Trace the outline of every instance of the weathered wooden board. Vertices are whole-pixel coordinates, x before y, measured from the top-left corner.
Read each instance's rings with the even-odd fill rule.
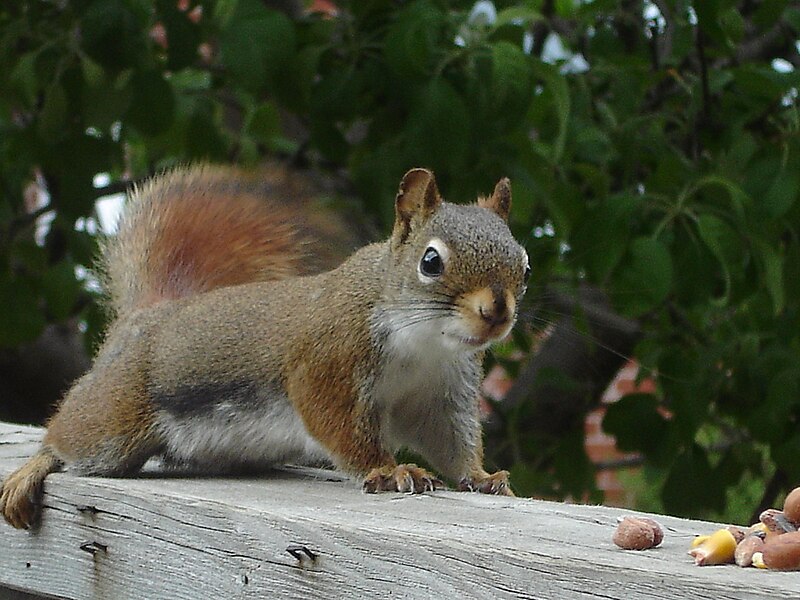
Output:
[[[695,567],[686,551],[694,535],[716,529],[714,524],[656,515],[667,531],[663,545],[656,549],[640,552],[620,550],[610,542],[617,516],[631,512],[617,509],[441,491],[425,495],[363,494],[356,483],[324,470],[290,469],[260,476],[235,478],[191,478],[152,473],[133,479],[82,478],[65,473],[53,474],[47,481],[42,527],[35,533],[18,531],[0,522],[0,598],[4,588],[53,597],[126,599],[269,598],[413,597],[528,598],[681,598],[800,598],[800,573],[780,573],[734,567]],[[0,423],[0,475],[6,475],[36,449],[41,429]],[[317,559],[310,559],[301,548],[308,549]],[[295,547],[300,560],[286,550]]]

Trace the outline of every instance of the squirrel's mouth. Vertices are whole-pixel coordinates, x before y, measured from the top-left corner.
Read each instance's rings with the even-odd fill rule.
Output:
[[[506,323],[496,327],[484,328],[484,330],[479,332],[470,332],[474,335],[460,335],[456,336],[460,343],[469,347],[478,349],[482,349],[505,338],[509,333],[514,323]]]
[[[460,344],[476,349],[480,349],[490,344],[495,340],[491,337],[483,337],[461,336],[456,337],[456,338]]]
[[[513,322],[501,324],[500,326],[494,326],[488,327],[482,324],[472,324],[473,326],[463,322],[457,327],[449,327],[443,328],[442,333],[455,348],[460,348],[464,350],[475,351],[484,350],[492,344],[504,339],[509,333],[512,327]]]

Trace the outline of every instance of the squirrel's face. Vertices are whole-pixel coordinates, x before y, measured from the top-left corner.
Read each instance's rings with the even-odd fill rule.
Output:
[[[487,209],[476,206],[459,206],[443,203],[427,225],[414,238],[402,263],[406,271],[406,292],[419,299],[418,312],[427,310],[431,317],[427,325],[432,336],[437,336],[445,346],[455,349],[473,350],[482,349],[508,335],[516,320],[519,303],[525,291],[530,271],[527,253],[514,239],[503,220]]]
[[[500,180],[492,197],[480,199],[477,205],[462,206],[442,202],[431,173],[414,169],[404,178],[397,201],[397,219],[392,239],[392,248],[395,264],[392,274],[403,273],[388,292],[393,301],[388,309],[391,329],[411,344],[437,343],[456,351],[477,351],[506,336],[513,326],[530,271],[527,253],[513,237],[505,221],[510,207],[510,187],[507,180]]]

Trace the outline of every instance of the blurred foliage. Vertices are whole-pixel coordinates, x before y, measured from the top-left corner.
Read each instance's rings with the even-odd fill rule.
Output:
[[[768,487],[767,477],[800,484],[800,201],[800,155],[797,54],[800,8],[787,0],[764,2],[722,0],[478,2],[433,0],[340,2],[336,15],[279,12],[260,0],[21,0],[0,6],[0,343],[7,348],[35,338],[45,324],[81,314],[94,332],[101,321],[74,269],[90,263],[95,246],[91,233],[75,228],[76,219],[92,214],[95,199],[128,178],[141,178],[170,165],[199,159],[255,164],[267,154],[301,154],[327,168],[345,169],[367,207],[385,227],[392,221],[392,197],[403,171],[418,164],[434,168],[445,197],[465,201],[488,191],[501,175],[514,183],[514,229],[527,245],[534,268],[531,295],[552,280],[593,283],[608,291],[617,312],[641,320],[645,335],[635,354],[657,379],[657,394],[628,396],[610,408],[605,425],[625,449],[644,452],[665,512],[691,515],[724,514],[728,491],[743,483]],[[527,461],[514,466],[520,493],[579,496],[594,486],[578,433],[565,436],[547,470]],[[54,218],[42,244],[33,241],[33,217],[50,210]],[[32,182],[49,193],[50,207],[31,207]],[[308,137],[285,133],[287,117],[293,117]],[[109,173],[111,185],[97,189],[95,174]]]

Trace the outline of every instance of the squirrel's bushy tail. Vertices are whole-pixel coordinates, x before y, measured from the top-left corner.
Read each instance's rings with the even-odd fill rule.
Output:
[[[156,177],[131,193],[121,219],[117,235],[106,239],[101,245],[100,272],[113,311],[118,316],[158,302],[199,294],[216,288],[243,283],[279,279],[308,272],[305,262],[307,243],[301,210],[298,205],[281,201],[280,183],[267,176],[259,179],[234,169],[203,165],[174,171]]]

